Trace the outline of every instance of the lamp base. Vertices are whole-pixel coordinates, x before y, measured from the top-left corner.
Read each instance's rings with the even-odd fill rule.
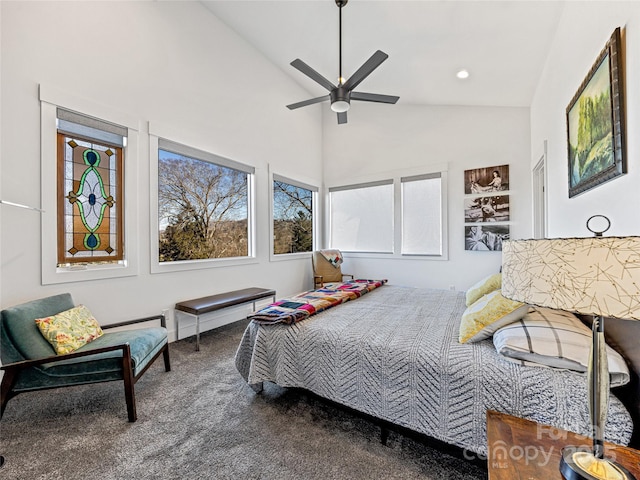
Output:
[[[582,449],[575,447],[565,447],[562,451],[562,456],[560,466],[560,471],[565,480],[636,480],[634,475],[622,466],[615,462],[606,458],[600,459],[594,456],[590,450]]]

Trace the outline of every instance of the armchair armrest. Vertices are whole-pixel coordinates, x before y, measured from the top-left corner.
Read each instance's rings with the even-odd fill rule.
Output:
[[[118,327],[131,325],[133,324],[145,322],[159,319],[162,327],[166,327],[166,319],[164,314],[159,314],[161,315],[157,315],[136,319],[130,320],[112,324],[101,326],[102,329],[114,328]]]
[[[78,352],[73,352],[61,355],[55,355],[38,359],[33,359],[10,363],[0,366],[0,370],[8,370],[29,368],[47,363],[52,363],[65,360],[108,352],[110,351],[123,350],[123,356],[130,355],[130,347],[128,343],[117,345]]]

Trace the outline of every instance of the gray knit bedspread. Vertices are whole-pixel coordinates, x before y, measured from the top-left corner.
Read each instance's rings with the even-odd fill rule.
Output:
[[[506,361],[496,352],[491,339],[471,344],[459,344],[458,339],[460,318],[465,308],[465,294],[460,292],[403,287],[386,285],[356,300],[318,314],[293,326],[248,324],[235,356],[236,367],[247,382],[257,390],[265,380],[286,387],[299,387],[359,411],[427,435],[450,444],[482,454],[487,452],[486,427],[486,410],[491,409],[587,435],[590,431],[585,376],[578,373],[542,367],[523,366]],[[630,415],[618,399],[611,396],[605,439],[625,446],[629,442],[633,427]]]

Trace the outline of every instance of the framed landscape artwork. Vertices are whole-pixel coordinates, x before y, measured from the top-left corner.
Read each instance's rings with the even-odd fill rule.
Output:
[[[623,87],[620,28],[617,28],[600,54],[566,110],[568,143],[568,169],[569,197],[573,197],[620,175],[626,174]]]

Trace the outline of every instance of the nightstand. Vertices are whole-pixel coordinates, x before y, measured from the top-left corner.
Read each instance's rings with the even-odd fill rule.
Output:
[[[487,414],[488,464],[489,480],[562,480],[559,468],[562,447],[569,445],[590,447],[592,443],[591,439],[568,431],[497,412],[489,410]],[[605,443],[605,455],[614,458],[640,480],[640,451],[626,447]]]

